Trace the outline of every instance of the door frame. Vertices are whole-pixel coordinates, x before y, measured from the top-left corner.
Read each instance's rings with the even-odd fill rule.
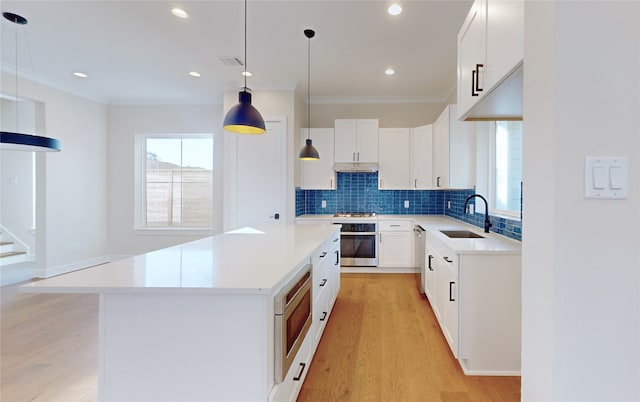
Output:
[[[223,144],[224,150],[223,157],[224,161],[223,188],[223,233],[232,230],[237,229],[237,209],[238,191],[237,187],[238,163],[238,143],[237,139],[239,134],[232,133],[225,130],[223,134]],[[274,123],[278,123],[282,124],[281,148],[283,156],[280,161],[282,170],[281,181],[283,192],[280,202],[280,221],[285,224],[288,218],[287,201],[287,176],[288,178],[287,163],[288,158],[287,151],[288,125],[287,116],[283,115],[264,116],[265,124]]]

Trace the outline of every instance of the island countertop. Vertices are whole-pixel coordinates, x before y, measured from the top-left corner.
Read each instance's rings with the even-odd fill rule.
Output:
[[[272,225],[257,225],[249,230],[240,230],[209,237],[97,266],[30,283],[20,287],[20,292],[35,293],[163,293],[186,294],[270,294],[282,287],[301,265],[307,262],[310,255],[333,234],[340,230],[338,226],[329,224],[309,225]]]

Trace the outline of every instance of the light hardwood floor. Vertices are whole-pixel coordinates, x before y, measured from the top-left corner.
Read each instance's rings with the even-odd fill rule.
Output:
[[[341,291],[300,395],[298,402],[350,401],[357,402],[388,402],[519,401],[519,377],[468,377],[464,375],[451,354],[425,297],[418,294],[418,276],[411,274],[343,274]],[[0,401],[7,402],[88,402],[97,400],[97,367],[98,297],[94,295],[46,295],[18,294],[16,285],[2,287],[0,319]]]
[[[394,402],[407,401],[443,402],[464,401],[511,402],[520,401],[520,377],[493,377],[465,376],[450,351],[427,300],[419,291],[419,276],[412,274],[343,274],[340,293],[297,402],[340,401]]]

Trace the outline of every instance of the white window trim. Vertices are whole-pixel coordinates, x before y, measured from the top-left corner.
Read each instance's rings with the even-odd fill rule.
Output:
[[[489,161],[489,185],[488,198],[490,214],[492,216],[500,217],[512,220],[521,221],[520,211],[513,211],[494,208],[496,204],[495,200],[496,172],[496,165],[495,161],[496,157],[495,123],[493,125],[493,134],[489,136],[489,148],[490,152]]]
[[[489,215],[516,221],[521,221],[520,212],[495,209],[495,136],[496,126],[494,121],[487,124],[481,124],[476,125],[477,144],[477,151],[476,158],[477,162],[476,171],[476,193],[486,195],[487,201],[489,205]],[[485,213],[484,203],[476,203],[475,213]]]
[[[213,133],[191,133],[187,134],[179,133],[173,133],[171,134],[136,134],[134,141],[134,151],[135,155],[134,162],[134,224],[132,229],[134,234],[155,235],[213,235],[214,231],[213,222],[211,227],[152,227],[144,225],[144,218],[146,214],[146,194],[143,190],[146,186],[145,164],[146,158],[146,140],[150,138],[208,138],[215,139]]]

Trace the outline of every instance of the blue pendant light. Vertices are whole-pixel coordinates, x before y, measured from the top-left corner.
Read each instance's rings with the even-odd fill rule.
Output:
[[[245,0],[244,15],[244,85],[243,90],[239,92],[239,103],[231,108],[226,115],[224,121],[223,126],[225,130],[241,134],[262,134],[266,132],[265,122],[260,113],[251,103],[251,94],[248,90],[246,81],[247,73],[247,0]]]
[[[14,132],[0,131],[0,150],[8,150],[48,152],[57,151],[61,151],[60,143],[57,139]],[[8,12],[3,12],[3,17],[8,20],[16,24],[15,53],[16,55],[15,60],[16,98],[18,98],[18,54],[17,25],[27,25],[27,19],[19,15]],[[18,101],[16,101],[16,131],[18,131]]]
[[[307,90],[308,100],[307,104],[308,106],[308,115],[307,113],[308,121],[307,125],[308,129],[306,143],[302,149],[299,154],[299,160],[320,160],[319,154],[316,148],[312,146],[312,141],[310,138],[310,133],[311,129],[310,122],[310,59],[310,44],[311,38],[315,37],[315,31],[308,29],[303,31],[305,35],[308,39],[308,81],[307,79],[308,87],[308,92]]]

